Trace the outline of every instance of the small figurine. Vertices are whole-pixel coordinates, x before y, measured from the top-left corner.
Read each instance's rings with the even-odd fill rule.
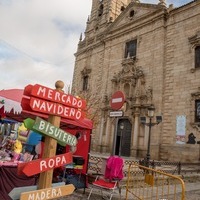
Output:
[[[16,140],[14,144],[13,151],[13,158],[11,159],[15,160],[19,160],[20,158],[20,154],[22,151],[22,143],[18,140]]]
[[[23,142],[26,142],[27,140],[29,131],[27,129],[24,125],[24,123],[22,123],[18,128],[18,135],[17,139]]]
[[[197,142],[195,140],[196,138],[193,133],[191,133],[188,135],[188,139],[187,144],[195,144]]]

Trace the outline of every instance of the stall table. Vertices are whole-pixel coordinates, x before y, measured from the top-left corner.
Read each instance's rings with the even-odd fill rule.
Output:
[[[15,188],[18,187],[29,186],[36,185],[37,178],[35,177],[28,177],[24,175],[18,175],[17,170],[17,166],[13,165],[10,166],[6,165],[0,165],[0,200],[12,200],[9,196],[8,194]]]

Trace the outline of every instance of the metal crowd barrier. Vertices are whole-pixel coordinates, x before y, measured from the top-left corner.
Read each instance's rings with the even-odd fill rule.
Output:
[[[160,170],[157,170],[140,165],[136,163],[130,163],[128,169],[127,179],[126,186],[126,200],[130,199],[149,200],[185,200],[185,186],[184,182],[180,177],[170,174],[168,174]]]
[[[173,162],[167,161],[158,161],[150,160],[149,163],[149,167],[155,169],[163,171],[163,172],[175,175],[181,175],[183,176],[187,174],[199,174],[200,172],[200,162],[190,163]],[[102,163],[106,157],[104,156],[103,158],[100,154],[99,156],[93,155],[91,154],[89,158],[89,163],[88,170],[91,172],[95,173],[99,173],[101,170]],[[134,160],[131,158],[127,158],[125,159],[124,168],[124,175],[127,176],[128,172],[128,166],[131,164],[139,164],[144,165],[142,164],[146,161],[144,160]]]

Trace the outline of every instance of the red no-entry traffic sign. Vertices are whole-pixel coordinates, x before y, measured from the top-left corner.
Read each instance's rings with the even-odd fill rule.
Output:
[[[125,99],[124,93],[120,91],[118,91],[114,93],[111,98],[110,105],[113,110],[118,110],[123,106]]]

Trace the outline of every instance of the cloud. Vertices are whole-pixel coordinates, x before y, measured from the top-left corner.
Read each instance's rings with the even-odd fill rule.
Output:
[[[72,78],[74,63],[74,54],[76,50],[80,35],[84,31],[88,15],[90,13],[91,5],[91,0],[75,0],[71,1],[61,0],[20,0],[6,1],[0,0],[0,24],[1,28],[0,35],[0,66],[1,70],[0,81],[1,89],[13,88],[15,87],[22,88],[28,84],[44,83],[45,86],[54,86],[55,81],[60,79],[67,83],[70,83]]]

